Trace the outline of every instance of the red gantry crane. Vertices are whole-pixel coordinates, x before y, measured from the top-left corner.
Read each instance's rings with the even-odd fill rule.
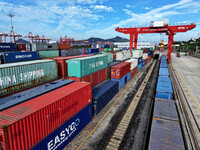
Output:
[[[162,20],[160,21],[151,21],[151,23],[149,27],[143,27],[125,28],[121,28],[117,27],[115,30],[119,32],[121,32],[125,34],[130,34],[130,52],[132,52],[133,42],[133,36],[134,38],[134,49],[137,49],[137,44],[138,34],[153,33],[166,33],[167,36],[168,34],[168,54],[167,52],[168,59],[168,63],[170,63],[171,57],[171,52],[173,52],[172,46],[173,44],[173,39],[175,34],[181,32],[185,32],[189,30],[191,30],[196,27],[196,24],[192,23],[188,25],[183,25],[169,26],[167,20]]]

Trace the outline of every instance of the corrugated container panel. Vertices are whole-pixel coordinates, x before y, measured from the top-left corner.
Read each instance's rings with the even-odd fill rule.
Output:
[[[96,72],[105,68],[107,68],[107,64],[108,64],[107,60],[108,60],[107,56],[103,55],[94,55],[96,56],[92,56],[81,58],[72,59],[67,61],[68,65],[68,76],[81,78],[82,77],[90,74]]]
[[[118,81],[119,83],[119,89],[123,88],[123,87],[130,79],[130,72],[128,73],[120,79],[110,79],[113,81]]]
[[[111,67],[120,63],[121,62],[110,62],[112,63],[108,63],[107,72],[107,78],[110,79],[111,77]]]
[[[114,62],[113,61],[113,54],[112,53],[102,52],[102,54],[107,56],[108,58],[108,63]]]
[[[146,65],[145,64],[145,60],[142,60],[142,66]]]
[[[168,67],[167,63],[163,63],[165,62],[161,63],[160,64],[160,68],[168,68]]]
[[[111,81],[109,80],[107,81],[106,81],[97,86],[92,89],[92,98],[93,108],[94,112],[92,112],[96,115],[99,114],[99,113],[109,102],[118,92],[119,90],[119,82],[115,81]]]
[[[61,50],[67,50],[71,48],[71,45],[70,44],[58,43],[60,44],[56,44],[58,45],[58,49]]]
[[[163,55],[162,54],[161,59],[165,59],[166,61],[166,57],[167,56]]]
[[[139,58],[143,56],[143,50],[141,49],[136,49],[132,50],[132,57],[135,58]]]
[[[131,63],[129,62],[123,62],[119,64],[111,67],[111,78],[114,79],[120,79],[129,72],[130,72]]]
[[[32,150],[55,150],[59,149],[59,150],[63,149],[81,132],[83,128],[87,126],[87,125],[92,119],[92,104],[89,104],[79,112],[67,121],[54,131],[45,138],[31,149]]]
[[[55,50],[49,51],[51,50],[47,51],[39,51],[39,56],[41,59],[44,58],[54,57],[58,57],[59,55],[59,50]]]
[[[13,51],[17,51],[17,47],[15,43],[0,43],[0,52],[6,52]]]
[[[133,78],[137,72],[137,65],[135,68],[131,70],[131,78]]]
[[[17,49],[20,51],[26,50],[26,44],[17,44]]]
[[[37,52],[3,52],[5,53],[0,53],[1,56],[2,54],[2,59],[3,63],[8,63],[19,62],[23,61],[38,60],[39,58],[39,53]]]
[[[18,93],[5,97],[1,99],[0,100],[0,111],[2,111],[19,104],[27,101],[32,99],[49,92],[57,89],[61,87],[69,84],[73,82],[72,80],[66,80],[60,79],[40,86]]]
[[[136,59],[130,59],[124,62],[130,62],[131,64],[130,70],[133,70],[138,64],[138,60]]]
[[[179,121],[179,120],[175,104],[175,102],[171,100],[157,99],[155,99],[154,108],[154,112],[153,116],[157,118],[164,119],[172,121]]]
[[[3,139],[3,145],[6,149],[19,150],[26,149],[30,149],[43,139],[76,114],[92,102],[91,95],[91,86],[89,83],[75,82],[60,88],[44,95],[38,97],[26,102],[11,108],[4,111],[0,112],[0,123],[1,139]]]
[[[179,123],[170,122],[170,121],[159,120],[153,119],[152,127],[150,136],[149,149],[150,150],[165,150],[163,149],[170,150],[183,150],[185,149],[182,135]]]
[[[67,77],[71,80],[78,81],[88,82],[91,83],[92,87],[93,87],[101,83],[107,79],[107,68],[101,70],[88,75],[81,78],[73,77]]]
[[[31,50],[34,51],[46,51],[51,50],[49,51],[54,50],[58,50],[58,47],[57,43],[32,43],[31,46]]]
[[[77,55],[79,56],[75,56],[63,57],[53,57],[48,59],[51,59],[56,60],[58,65],[58,75],[63,77],[67,76],[66,77],[68,76],[67,71],[67,60],[77,58],[84,57],[93,56],[91,55]]]
[[[75,56],[80,55],[80,50],[83,50],[81,49],[72,49],[68,50],[61,50],[61,56],[64,57],[71,56]]]
[[[33,86],[37,85],[54,80],[58,78],[57,68],[57,64],[56,61],[50,60],[36,60],[34,61],[30,61],[14,63],[0,65],[0,94],[1,96],[6,95],[22,90],[29,88]]]
[[[161,59],[161,63],[167,63],[167,60],[165,59]]]
[[[173,93],[172,85],[171,83],[171,79],[169,77],[165,77],[159,76],[158,79],[156,91],[156,96],[157,98],[168,99],[172,99]]]
[[[160,68],[159,71],[159,76],[169,76],[169,73],[168,68]]]
[[[138,71],[143,67],[141,62],[139,65],[138,63],[137,70]]]
[[[123,61],[128,59],[132,57],[131,56],[130,51],[126,50],[119,52],[116,53],[116,60],[119,61]]]

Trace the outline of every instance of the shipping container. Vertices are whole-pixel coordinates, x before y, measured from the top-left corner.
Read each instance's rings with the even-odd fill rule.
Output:
[[[121,62],[110,62],[112,63],[108,63],[107,72],[107,78],[110,79],[111,77],[111,67],[120,63]]]
[[[99,113],[110,101],[118,92],[119,90],[119,82],[117,81],[113,81],[107,80],[109,81],[106,81],[97,86],[92,89],[92,95],[93,111],[94,115],[100,114]]]
[[[147,53],[147,48],[144,48],[143,51],[143,53]]]
[[[136,66],[137,68],[138,62],[138,60],[136,59],[130,59],[124,62],[130,62],[131,64],[130,70],[133,70]]]
[[[39,58],[39,53],[37,52],[22,52],[18,51],[16,52],[8,52],[0,53],[1,57],[2,61],[1,59],[2,64],[8,63],[19,62],[23,61],[38,60]]]
[[[107,79],[107,68],[103,69],[99,71],[93,73],[80,78],[74,77],[68,77],[68,79],[76,81],[88,82],[91,83],[92,87],[93,87],[101,83]]]
[[[58,50],[58,46],[57,43],[32,43],[31,46],[31,50],[34,51],[46,51],[50,50],[50,51],[54,50]]]
[[[92,103],[89,104],[79,112],[67,121],[54,131],[46,137],[40,142],[31,149],[32,150],[60,150],[65,148],[73,139],[74,138],[82,131],[92,119]]]
[[[168,77],[159,76],[158,79],[156,91],[156,96],[157,98],[168,99],[172,99],[173,93],[172,85],[171,83],[171,79]]]
[[[160,68],[168,68],[168,67],[167,63],[163,63],[165,62],[161,63],[160,64]]]
[[[137,65],[135,68],[131,70],[131,78],[133,78],[137,72]]]
[[[147,53],[143,53],[142,59],[144,59],[144,60],[148,58],[148,54]]]
[[[64,57],[71,56],[75,56],[80,55],[80,51],[82,51],[82,49],[72,49],[68,50],[61,50],[61,56]]]
[[[123,87],[130,79],[130,72],[128,73],[120,79],[110,79],[113,81],[118,81],[119,83],[119,89],[123,88]]]
[[[132,57],[135,58],[139,58],[143,56],[143,50],[141,49],[136,49],[132,50]]]
[[[154,112],[153,117],[155,118],[164,119],[172,121],[179,121],[179,120],[175,104],[175,102],[171,100],[159,99],[155,99],[154,108]]]
[[[107,52],[113,51],[113,48],[104,48],[104,51]]]
[[[0,52],[6,52],[13,51],[17,51],[17,47],[15,43],[0,43]]]
[[[26,44],[17,44],[17,47],[18,51],[25,51],[26,49]]]
[[[6,95],[22,90],[29,88],[33,86],[37,85],[54,80],[58,78],[57,68],[57,64],[56,61],[50,60],[36,60],[34,61],[19,62],[15,63],[5,64],[0,65],[0,73],[1,71],[0,78],[0,95],[2,96]]]
[[[104,51],[104,48],[99,48],[99,51],[102,52]]]
[[[39,51],[39,56],[41,59],[44,58],[54,57],[58,57],[59,55],[59,50],[50,50],[52,51],[49,50],[47,51]]]
[[[58,75],[62,77],[67,77],[68,76],[67,71],[68,73],[67,69],[68,71],[67,66],[67,60],[77,58],[84,57],[93,56],[91,55],[79,55],[77,56],[62,57],[53,57],[48,59],[51,59],[56,60],[58,65]]]
[[[148,60],[146,58],[145,60],[145,64],[147,64]]]
[[[49,92],[57,89],[64,86],[69,84],[73,82],[72,80],[66,80],[60,79],[40,86],[26,90],[25,91],[14,94],[0,99],[0,111],[2,111],[9,108],[19,104],[27,101],[32,99]]]
[[[139,65],[138,63],[137,70],[138,71],[143,67],[141,62]]]
[[[142,66],[146,65],[145,64],[145,60],[142,59]]]
[[[106,55],[108,58],[108,63],[114,62],[113,61],[113,54],[112,53],[102,52],[102,54]]]
[[[160,68],[159,71],[159,76],[169,76],[169,73],[168,68]]]
[[[111,67],[111,78],[114,79],[120,79],[129,72],[130,72],[131,63],[129,62],[123,62],[119,64]]]
[[[78,58],[69,60],[67,60],[68,66],[68,76],[81,78],[82,77],[90,74],[96,72],[105,68],[107,68],[108,60],[107,56],[103,55],[94,55],[96,56],[91,56],[82,58]]]
[[[153,119],[151,131],[149,145],[149,150],[154,150],[158,149],[160,150],[167,149],[172,150],[170,149],[177,150],[183,150],[185,149],[182,135],[181,130],[179,123],[177,123],[169,121]]]
[[[61,50],[68,50],[72,47],[71,46],[70,44],[60,43],[58,44],[56,45],[58,45],[58,49]]]
[[[116,53],[116,61],[124,61],[130,58],[131,58],[131,56],[130,51],[126,50],[119,52]]]
[[[94,54],[98,54],[99,52],[99,48],[91,48],[91,53]]]
[[[75,82],[43,95],[21,104],[16,106],[0,112],[0,120],[1,144],[6,150],[9,149],[15,150],[30,149],[43,139],[72,117],[92,102],[91,95],[91,86],[89,83]]]
[[[163,55],[162,54],[161,59],[165,59],[166,61],[166,57],[167,56]]]
[[[167,63],[167,60],[165,59],[161,59],[161,63]]]

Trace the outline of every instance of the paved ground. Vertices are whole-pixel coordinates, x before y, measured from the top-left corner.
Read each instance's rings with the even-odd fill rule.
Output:
[[[172,53],[172,65],[174,65],[176,70],[181,78],[182,81],[184,86],[185,86],[186,92],[185,91],[187,98],[192,100],[188,102],[191,104],[191,105],[193,109],[196,109],[197,115],[197,119],[200,119],[200,58],[196,58],[191,56],[185,56],[181,55],[181,57],[176,57],[176,53]]]

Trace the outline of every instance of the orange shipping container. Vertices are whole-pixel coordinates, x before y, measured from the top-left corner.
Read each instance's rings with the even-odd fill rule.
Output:
[[[69,44],[58,44],[58,49],[61,50],[67,50],[71,48],[71,45]]]

